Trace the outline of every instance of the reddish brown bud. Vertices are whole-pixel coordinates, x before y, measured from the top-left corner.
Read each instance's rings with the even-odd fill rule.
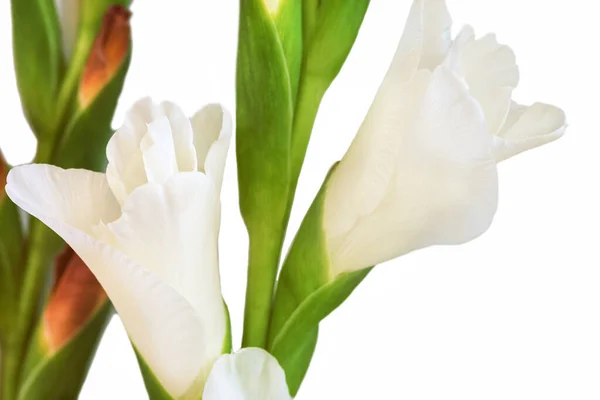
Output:
[[[71,248],[67,247],[56,259],[55,266],[55,283],[43,316],[43,329],[42,333],[49,348],[49,352],[54,352],[66,343],[81,329],[88,320],[107,300],[106,294],[90,270]]]
[[[79,92],[79,103],[84,109],[93,100],[113,77],[121,65],[129,50],[131,31],[129,21],[132,13],[125,7],[118,5],[114,5],[109,7],[104,16],[100,30],[93,44],[86,64],[83,71]]]

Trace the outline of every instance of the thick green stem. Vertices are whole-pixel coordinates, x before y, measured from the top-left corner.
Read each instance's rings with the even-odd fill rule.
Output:
[[[242,342],[242,347],[255,347],[266,348],[275,283],[281,251],[281,243],[265,235],[251,235],[248,272],[244,321],[244,330]],[[272,238],[283,236],[274,234]]]
[[[243,347],[266,347],[274,290],[274,286],[280,261],[281,249],[292,206],[297,183],[321,100],[328,86],[320,80],[302,76],[300,83],[292,136],[292,155],[290,169],[290,188],[286,213],[281,232],[270,232],[263,234],[250,235],[249,263],[244,324]]]

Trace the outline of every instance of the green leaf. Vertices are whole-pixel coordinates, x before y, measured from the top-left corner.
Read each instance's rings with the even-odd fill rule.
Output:
[[[286,213],[289,182],[289,162],[292,119],[292,96],[290,78],[283,49],[275,24],[262,0],[241,0],[237,71],[237,143],[238,176],[240,209],[248,231],[250,240],[249,271],[243,346],[265,346],[274,283],[277,271],[284,233],[284,221]]]
[[[75,114],[67,128],[53,159],[53,163],[64,168],[83,168],[103,172],[106,165],[106,146],[112,134],[111,123],[129,66],[131,51],[111,81],[101,91],[88,106]]]
[[[85,380],[90,365],[109,318],[112,314],[112,307],[107,300],[71,340],[55,352],[49,352],[45,343],[43,329],[38,327],[29,348],[29,353],[25,363],[22,378],[22,385],[17,399],[22,400],[76,399]]]
[[[24,113],[34,133],[40,138],[47,134],[53,125],[56,106],[56,97],[58,93],[61,77],[64,68],[60,40],[60,27],[53,0],[11,0],[13,35],[13,49],[15,72],[22,105]]]
[[[330,266],[322,224],[324,200],[328,178],[326,180],[308,212],[296,236],[283,266],[277,286],[270,328],[268,349],[278,360],[286,372],[286,376],[292,396],[296,394],[309,365],[317,340],[319,322],[340,306],[367,275],[371,268],[334,277],[330,274]]]

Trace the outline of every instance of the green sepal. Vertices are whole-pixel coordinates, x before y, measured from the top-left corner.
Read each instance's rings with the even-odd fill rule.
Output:
[[[68,342],[55,352],[49,352],[43,336],[43,328],[39,325],[30,343],[28,355],[25,362],[22,377],[22,383],[18,396],[18,400],[77,399],[86,377],[97,347],[112,313],[112,306],[108,300],[96,310],[96,311],[81,328]]]
[[[270,351],[278,360],[285,371],[289,389],[292,395],[296,394],[308,369],[317,341],[319,323],[343,303],[368,274],[372,268],[368,268],[359,271],[342,275],[335,280],[320,288],[298,304],[294,312],[289,316],[281,330],[276,336],[270,347]],[[294,301],[290,298],[282,301]]]
[[[290,215],[297,185],[316,118],[322,99],[329,87],[337,76],[348,56],[357,36],[369,5],[369,0],[303,0],[302,8],[303,32],[303,60],[294,112],[294,119],[292,132],[290,174],[290,188],[288,196],[288,207],[286,219],[286,225]]]
[[[223,303],[225,308],[226,318],[226,335],[224,341],[222,350],[222,354],[228,354],[232,352],[233,343],[232,342],[232,337],[231,322],[229,309],[224,300]]]
[[[243,347],[265,347],[272,296],[285,230],[284,223],[286,212],[289,183],[289,163],[292,120],[292,98],[290,78],[282,45],[274,22],[262,0],[241,0],[240,13],[236,85],[237,108],[236,113],[237,128],[236,141],[240,210],[249,234],[250,248]]]
[[[243,218],[250,231],[259,230],[270,220],[279,220],[284,211],[288,185],[288,169],[292,116],[292,108],[289,76],[283,51],[275,25],[261,0],[241,0],[237,70],[237,107],[236,112],[237,134],[236,140],[240,197],[240,206]]]
[[[54,154],[53,163],[64,168],[83,168],[103,172],[106,165],[106,146],[112,134],[111,123],[126,77],[131,57],[131,49],[112,79],[100,92],[86,108],[77,110],[68,125]]]
[[[292,99],[292,103],[295,103],[298,87],[302,62],[302,4],[301,0],[280,0],[278,10],[272,15],[285,57],[290,83],[290,88]]]
[[[23,110],[32,130],[39,139],[48,134],[54,121],[54,117],[56,106],[56,97],[58,93],[61,78],[64,68],[61,47],[61,37],[59,21],[53,0],[12,0],[11,5],[13,36],[13,50],[15,73]]]
[[[303,74],[310,77],[315,77],[331,83],[342,67],[355,41],[371,0],[303,0],[303,9],[304,61],[305,59]]]
[[[277,286],[270,328],[268,349],[279,361],[286,373],[286,377],[291,394],[296,394],[309,365],[317,340],[319,322],[340,306],[367,275],[372,268],[368,268],[355,272],[345,273],[335,277],[330,274],[330,265],[323,228],[324,201],[328,177],[307,213],[295,238],[283,266]]]

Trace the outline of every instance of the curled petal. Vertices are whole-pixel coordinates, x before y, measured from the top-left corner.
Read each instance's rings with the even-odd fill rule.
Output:
[[[111,192],[104,174],[78,169],[65,170],[51,165],[31,164],[13,168],[8,175],[6,191],[10,198],[20,207],[32,215],[47,215],[57,220],[62,221],[86,233],[92,233],[95,226],[102,221],[107,222],[115,220],[120,214],[120,208]]]
[[[524,151],[537,147],[555,140],[561,137],[564,133],[567,125],[565,113],[560,109],[551,105],[540,103],[536,103],[529,107],[520,105],[513,102],[505,124],[494,138],[494,142],[493,155],[497,162],[502,161]]]
[[[159,132],[169,131],[172,139],[169,139],[168,147],[161,150],[175,156],[177,171],[193,171],[197,170],[196,152],[193,143],[194,138],[190,121],[179,107],[167,101],[156,105],[150,98],[144,98],[135,103],[128,112],[123,125],[111,138],[107,147],[107,156],[109,164],[107,168],[107,176],[111,187],[120,203],[124,203],[125,199],[135,188],[148,182],[144,157],[141,147],[143,138],[148,134],[148,125],[165,117],[168,122],[168,126],[155,126],[156,129],[160,128]],[[146,141],[146,150],[152,141],[149,137]],[[161,136],[155,131],[154,136]]]
[[[210,374],[204,390],[203,400],[291,400],[283,370],[275,358],[265,351],[257,348],[245,348],[234,354],[221,356],[215,364]]]
[[[194,143],[198,159],[199,169],[204,172],[213,179],[218,189],[220,190],[224,173],[225,163],[233,128],[232,119],[228,111],[218,104],[211,104],[206,106],[194,115],[191,119],[194,133]]]
[[[147,133],[142,139],[140,143],[145,170],[148,182],[162,184],[178,172],[178,168],[177,163],[173,136],[169,122],[167,118],[161,117],[148,124]]]
[[[514,53],[508,46],[499,44],[494,35],[490,34],[476,40],[474,32],[470,26],[466,26],[457,37],[453,45],[451,56],[459,73],[463,76],[467,83],[471,94],[480,104],[484,113],[489,133],[496,134],[503,125],[510,107],[512,93],[519,81],[519,72]]]
[[[452,20],[444,0],[415,0],[412,5],[404,31],[387,76],[393,75],[395,79],[404,80],[411,79],[418,69],[425,69],[432,70],[442,62],[451,45],[451,34]]]

